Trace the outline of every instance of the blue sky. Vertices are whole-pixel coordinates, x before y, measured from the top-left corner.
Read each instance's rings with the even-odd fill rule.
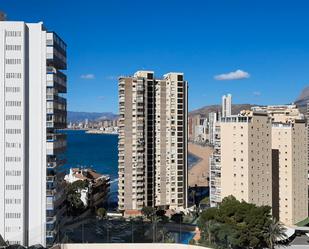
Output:
[[[257,1],[239,0],[125,0],[90,0],[84,1],[72,0],[52,1],[30,0],[1,0],[0,8],[6,12],[10,20],[23,20],[29,22],[43,21],[48,29],[56,31],[68,44],[68,69],[67,74],[69,78],[68,109],[76,111],[110,111],[117,112],[117,76],[122,75],[131,75],[139,69],[153,69],[158,77],[169,71],[182,71],[189,82],[189,106],[190,110],[206,105],[220,103],[221,95],[232,92],[235,103],[275,104],[289,103],[296,99],[302,89],[309,84],[309,0],[261,0]],[[216,80],[215,76],[237,71],[242,70],[230,75],[216,78],[244,78],[233,80]]]

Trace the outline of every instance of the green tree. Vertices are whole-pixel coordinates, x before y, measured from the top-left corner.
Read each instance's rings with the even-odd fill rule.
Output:
[[[264,229],[270,226],[271,220],[271,208],[267,206],[256,207],[256,205],[247,203],[243,201],[241,203],[232,196],[228,197],[224,198],[218,208],[209,208],[201,213],[198,225],[201,231],[201,243],[203,241],[207,244],[215,244],[219,247],[228,248],[261,248],[266,245]]]
[[[152,220],[152,218],[155,214],[155,208],[146,206],[147,207],[143,207],[141,211],[142,215],[146,217],[148,220]]]
[[[103,219],[106,218],[107,214],[107,213],[106,209],[102,208],[99,208],[96,213],[99,218],[99,219]]]
[[[81,195],[80,191],[81,189],[85,189],[88,185],[89,184],[85,181],[82,181],[80,180],[72,183],[67,186],[66,195],[66,199],[68,211],[69,215],[75,216],[77,215],[84,210],[85,207],[83,202],[81,200]]]
[[[159,222],[164,224],[168,223],[169,219],[165,214],[166,214],[166,211],[161,209],[160,209],[155,212],[157,213],[155,213],[158,218]]]
[[[174,221],[174,222],[179,224],[183,222],[183,219],[184,213],[182,212],[178,213],[176,213],[171,216],[171,220]]]
[[[273,219],[271,223],[269,225],[265,230],[264,236],[265,236],[267,244],[270,249],[273,249],[279,239],[285,239],[286,237],[286,233],[285,235],[286,229],[280,222],[275,219]]]

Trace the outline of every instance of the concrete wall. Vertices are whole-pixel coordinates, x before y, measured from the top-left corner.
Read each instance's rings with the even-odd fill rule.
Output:
[[[156,249],[209,249],[208,247],[204,247],[192,245],[177,244],[159,243],[152,243],[154,244],[146,243],[124,243],[118,244],[110,243],[102,244],[104,243],[100,244],[64,244],[55,246],[51,249],[125,249]]]

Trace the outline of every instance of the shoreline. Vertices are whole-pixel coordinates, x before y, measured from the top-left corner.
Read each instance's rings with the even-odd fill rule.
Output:
[[[119,135],[119,134],[114,132],[110,132],[98,130],[87,129],[83,128],[79,129],[69,128],[64,128],[66,129],[61,129],[61,131],[85,131],[86,134],[92,134],[107,135]]]
[[[188,171],[189,171],[196,165],[200,162],[202,161],[200,160],[204,160],[202,158],[190,152],[188,152],[188,157],[189,155],[195,157],[196,159],[196,161],[195,162],[190,164],[188,162]]]
[[[90,134],[101,134],[99,135],[103,134],[114,135],[118,135],[118,133],[116,132],[112,132],[97,130],[89,129],[85,131],[87,132],[85,133]]]
[[[208,181],[209,173],[209,158],[213,151],[213,150],[214,149],[209,146],[203,147],[205,146],[200,146],[200,145],[189,142],[188,145],[188,152],[198,158],[200,159],[195,163],[189,167],[188,172],[188,185],[191,187],[195,186],[195,185],[203,187],[208,187],[209,185]]]

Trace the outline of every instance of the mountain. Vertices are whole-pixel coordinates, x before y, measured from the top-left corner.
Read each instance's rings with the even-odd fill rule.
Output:
[[[209,116],[207,115],[211,112],[214,112],[221,111],[221,105],[212,105],[208,106],[205,106],[198,109],[194,110],[190,112],[189,111],[189,116],[191,116],[199,114],[203,116]],[[251,108],[252,107],[257,105],[247,104],[233,104],[232,107],[232,114],[236,114],[243,110],[250,110]]]
[[[302,90],[302,91],[299,96],[295,101],[294,104],[300,109],[301,113],[306,114],[307,110],[307,104],[309,101],[309,85]],[[195,110],[189,112],[189,116],[191,116],[199,114],[203,116],[207,116],[211,112],[221,111],[221,105],[208,105],[210,106],[205,106]],[[256,106],[258,105],[248,104],[233,104],[232,107],[232,114],[236,114],[240,112],[242,110],[250,110],[252,106]]]
[[[104,112],[100,113],[96,112],[80,112],[68,111],[68,122],[76,122],[83,121],[86,119],[90,120],[88,121],[103,120],[107,119],[109,120],[113,120],[118,118],[118,115],[111,112]],[[309,100],[309,85],[302,90],[302,91],[299,97],[294,102],[299,108],[302,113],[306,114],[306,107],[307,103]],[[205,106],[195,110],[189,112],[189,116],[191,116],[199,114],[205,116],[209,116],[207,115],[211,112],[221,111],[221,105],[208,105],[210,106]],[[250,110],[252,106],[257,106],[253,104],[233,104],[232,107],[232,114],[236,114],[238,113],[242,110]]]
[[[88,119],[89,121],[108,120],[113,120],[118,118],[118,115],[115,114],[111,112],[104,112],[100,113],[96,112],[80,112],[68,111],[67,115],[68,119],[68,123],[71,122],[76,122],[85,121],[85,119]]]
[[[302,91],[300,95],[294,103],[297,105],[302,113],[306,114],[307,104],[309,100],[309,86],[308,86],[306,87],[302,90]]]

